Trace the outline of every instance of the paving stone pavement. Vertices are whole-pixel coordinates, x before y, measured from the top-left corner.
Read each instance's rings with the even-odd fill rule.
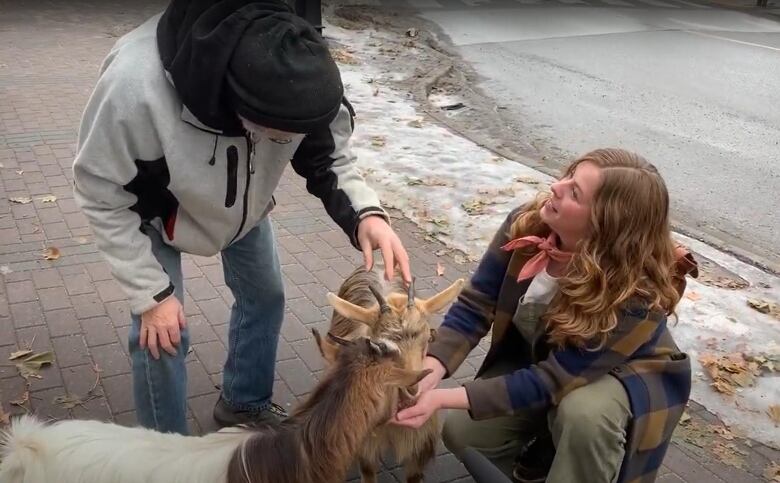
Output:
[[[130,318],[126,300],[94,245],[86,219],[75,206],[71,191],[71,167],[80,115],[96,77],[99,64],[117,37],[163,7],[160,1],[13,2],[0,0],[0,261],[0,397],[4,410],[19,414],[23,409],[9,404],[29,390],[28,409],[44,417],[109,419],[125,425],[135,424],[127,343]],[[276,194],[278,205],[273,214],[288,301],[279,347],[275,386],[275,401],[291,408],[309,393],[324,367],[309,332],[312,326],[324,330],[331,315],[325,298],[362,259],[325,213],[318,200],[306,193],[303,181],[288,170]],[[183,257],[186,295],[185,306],[193,348],[188,357],[188,420],[192,433],[199,434],[216,429],[210,413],[217,397],[225,351],[230,294],[223,281],[219,257]],[[712,452],[681,441],[671,446],[659,482],[759,481],[770,461],[780,461],[779,452],[758,444],[740,444],[745,470],[726,465]],[[435,256],[442,247],[401,217],[392,220],[409,250],[421,295],[432,294],[473,269],[448,255]],[[13,351],[27,346],[37,351],[53,350],[57,360],[26,388],[13,366],[4,362]],[[437,458],[428,471],[428,481],[471,481],[462,466],[440,444]],[[95,382],[94,364],[103,371],[93,399],[69,409],[53,400],[64,394],[86,395]],[[472,378],[484,354],[484,344],[469,358],[449,385]],[[693,402],[689,411],[694,423],[719,425],[717,418]],[[402,481],[402,471],[389,460],[379,480],[385,482]],[[62,255],[55,261],[44,260],[41,254],[45,247],[57,247]],[[11,198],[33,198],[30,203],[14,203]],[[444,276],[436,276],[436,264],[444,265]],[[43,198],[49,194],[57,197],[54,203]]]

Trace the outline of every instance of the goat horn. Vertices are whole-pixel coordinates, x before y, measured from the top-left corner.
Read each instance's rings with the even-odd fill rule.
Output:
[[[380,313],[387,313],[391,311],[390,307],[383,296],[376,287],[372,284],[370,284],[369,287],[370,290],[374,296],[376,298],[380,308]]]
[[[340,345],[344,346],[351,345],[352,341],[334,335],[330,332],[328,332],[327,335],[330,340]]]
[[[415,278],[413,277],[409,285],[408,290],[408,297],[407,308],[410,309],[414,307],[415,305],[415,287],[414,289]]]

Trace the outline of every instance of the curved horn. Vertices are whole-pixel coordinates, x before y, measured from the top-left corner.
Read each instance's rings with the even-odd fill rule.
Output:
[[[409,309],[413,308],[415,305],[415,289],[414,287],[415,279],[413,276],[410,284],[409,284],[407,297],[408,295],[407,308]]]
[[[354,342],[334,335],[330,332],[329,333],[328,331],[327,336],[332,342],[334,342],[339,345],[345,346],[352,345],[353,343]]]
[[[384,314],[390,312],[392,308],[388,304],[383,296],[379,291],[373,284],[369,284],[369,288],[372,293],[377,300],[380,309],[380,313]]]

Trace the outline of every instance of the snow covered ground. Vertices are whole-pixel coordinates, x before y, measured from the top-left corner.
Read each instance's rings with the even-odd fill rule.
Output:
[[[358,113],[353,146],[364,175],[378,191],[384,203],[398,210],[449,246],[461,250],[477,260],[508,211],[547,188],[552,178],[536,170],[498,156],[426,118],[421,109],[405,94],[387,87],[386,83],[403,77],[406,73],[384,71],[379,62],[372,62],[372,56],[379,55],[384,42],[398,42],[392,34],[370,30],[346,30],[328,25],[326,34],[346,47],[355,61],[340,64],[348,97]],[[678,343],[692,357],[694,371],[693,399],[721,417],[733,430],[776,448],[780,447],[780,430],[767,413],[769,406],[780,404],[780,379],[777,372],[760,376],[753,387],[738,388],[736,395],[725,395],[712,390],[710,378],[697,360],[702,353],[721,355],[737,351],[752,354],[780,355],[780,321],[747,306],[747,300],[754,297],[780,302],[780,280],[700,242],[679,235],[683,243],[750,282],[750,288],[735,290],[709,286],[690,279],[686,295],[678,306],[679,322],[671,328]],[[457,99],[433,99],[443,104],[455,103]]]

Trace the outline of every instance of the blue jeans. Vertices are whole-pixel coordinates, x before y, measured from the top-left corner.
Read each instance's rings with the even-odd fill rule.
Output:
[[[270,219],[266,218],[242,238],[221,252],[225,281],[235,299],[230,316],[227,358],[223,371],[222,397],[228,405],[237,410],[262,410],[270,405],[273,386],[277,345],[284,314],[284,294],[279,259]],[[160,360],[155,360],[148,351],[139,347],[140,316],[133,314],[129,340],[129,348],[132,362],[134,395],[137,418],[140,425],[160,431],[187,434],[186,413],[187,380],[185,359],[189,346],[189,335],[186,327],[182,332],[176,357],[160,350]],[[175,288],[175,296],[183,302],[183,282],[180,252],[164,243],[159,233],[152,227],[146,225],[145,230],[152,242],[153,253],[169,276]]]

